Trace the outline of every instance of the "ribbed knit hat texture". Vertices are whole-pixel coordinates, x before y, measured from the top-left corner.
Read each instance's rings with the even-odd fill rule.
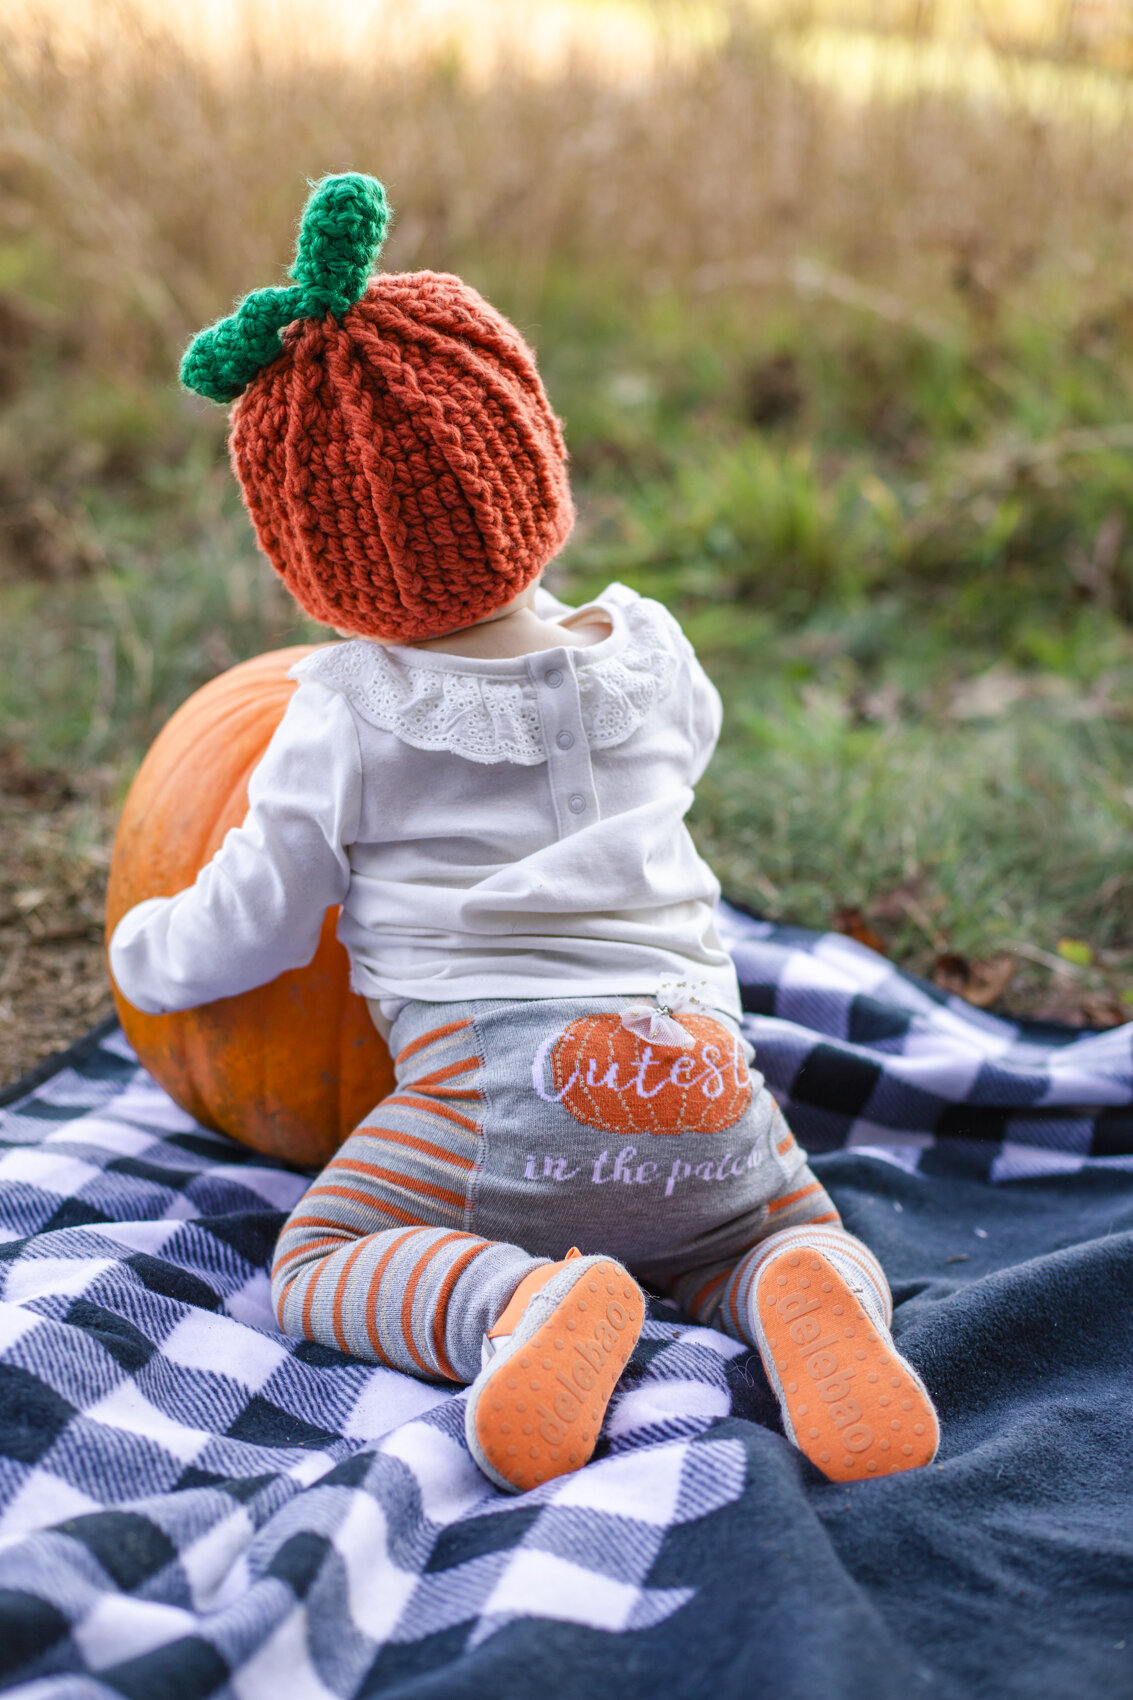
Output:
[[[459,277],[428,271],[370,277],[390,217],[384,190],[372,177],[349,173],[316,184],[304,212],[290,287],[255,290],[232,315],[197,335],[182,361],[182,382],[213,400],[233,403],[230,454],[260,545],[300,605],[319,622],[391,641],[439,636],[492,614],[530,584],[565,541],[574,522],[564,443],[529,349],[513,326]]]

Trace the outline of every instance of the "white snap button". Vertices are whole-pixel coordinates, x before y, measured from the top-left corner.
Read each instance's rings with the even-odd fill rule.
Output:
[[[556,743],[561,750],[569,750],[575,742],[574,736],[569,730],[562,730],[556,736]]]
[[[575,793],[570,796],[568,800],[568,806],[571,812],[577,815],[584,811],[586,807],[586,800],[581,794]]]
[[[552,688],[558,688],[563,683],[563,673],[557,668],[548,670],[545,676],[545,682]]]

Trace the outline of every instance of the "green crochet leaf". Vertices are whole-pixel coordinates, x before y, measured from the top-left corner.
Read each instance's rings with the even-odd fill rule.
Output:
[[[383,185],[371,177],[355,173],[324,178],[315,187],[307,203],[301,222],[296,258],[290,274],[305,292],[314,312],[318,306],[340,317],[364,294],[372,267],[383,242],[390,215]]]
[[[216,402],[227,403],[235,399],[255,376],[283,352],[279,331],[298,318],[325,316],[328,312],[339,318],[363,295],[388,226],[389,210],[383,186],[369,175],[350,173],[325,178],[313,187],[302,218],[291,287],[259,289],[245,298],[234,313],[199,333],[188,348],[181,363],[181,383]]]
[[[306,311],[301,288],[296,287],[259,289],[244,299],[235,313],[199,333],[186,351],[179,371],[182,384],[218,403],[232,402],[258,373],[282,353],[279,331]]]

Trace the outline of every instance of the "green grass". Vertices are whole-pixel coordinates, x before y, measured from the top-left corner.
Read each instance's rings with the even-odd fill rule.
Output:
[[[556,273],[524,320],[569,433],[581,513],[577,535],[550,578],[573,601],[617,577],[667,602],[681,617],[726,700],[726,732],[695,806],[694,829],[729,892],[767,913],[822,927],[844,906],[865,910],[899,958],[923,971],[944,948],[975,956],[1024,947],[1016,998],[1041,1003],[1061,939],[1083,940],[1113,994],[1133,985],[1133,451],[1103,434],[1133,417],[1125,401],[1133,351],[1122,323],[1054,328],[1030,318],[948,348],[841,307],[781,303],[753,325],[749,300],[621,296],[589,278]],[[120,384],[43,361],[26,381],[0,440],[0,467],[22,467],[75,540],[51,579],[8,574],[0,586],[0,714],[6,739],[34,766],[110,765],[122,789],[160,723],[191,690],[237,658],[313,636],[256,553],[224,459],[219,421],[166,387]]]

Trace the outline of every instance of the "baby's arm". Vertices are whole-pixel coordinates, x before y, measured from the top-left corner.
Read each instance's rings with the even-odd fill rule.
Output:
[[[692,644],[671,615],[662,609],[662,617],[676,637],[680,649],[683,653],[685,664],[682,687],[685,693],[686,729],[691,748],[692,760],[688,783],[695,787],[705,771],[714,752],[722,728],[723,708],[719,693],[700,664]]]
[[[283,972],[307,964],[315,953],[326,909],[344,899],[350,879],[347,849],[357,835],[361,801],[361,760],[353,717],[343,698],[316,681],[302,681],[249,784],[249,810],[241,827],[232,830],[191,887],[176,896],[146,900],[127,913],[114,931],[109,958],[115,981],[132,1004],[150,1015],[188,1008],[264,984]]]
[[[702,776],[714,752],[721,728],[723,715],[721,700],[718,692],[694,657],[692,663],[691,689],[689,695],[689,729],[694,752],[694,762],[690,782],[695,786]]]

